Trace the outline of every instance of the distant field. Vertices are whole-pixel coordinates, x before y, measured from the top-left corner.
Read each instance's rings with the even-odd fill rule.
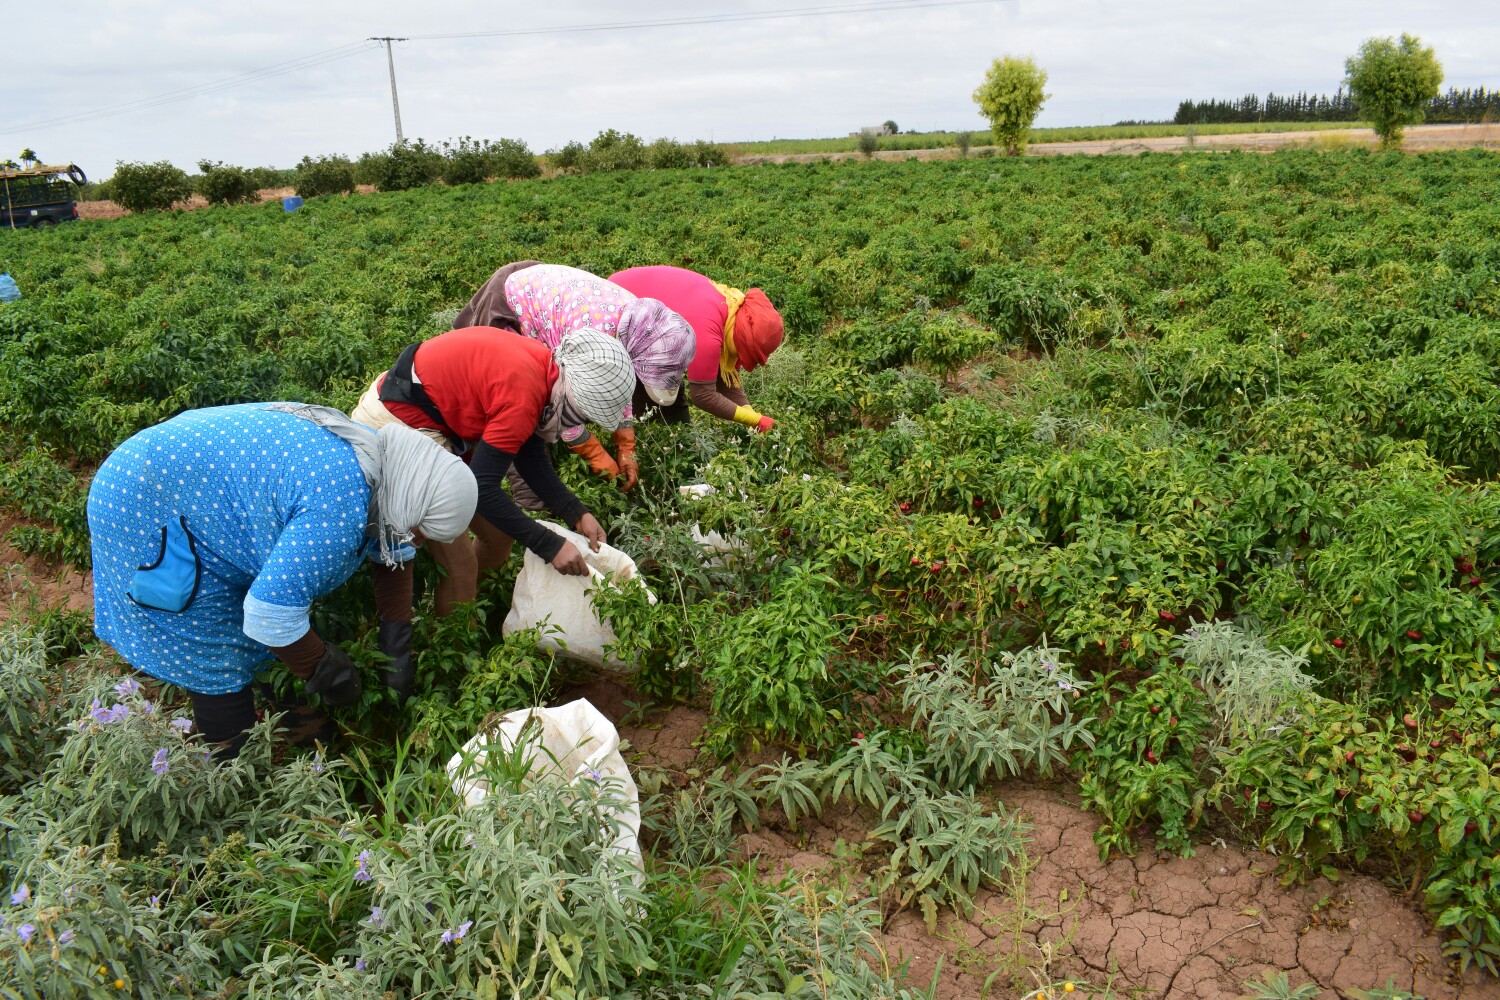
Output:
[[[1030,135],[1030,142],[1104,141],[1186,135],[1191,128],[1198,135],[1240,134],[1361,128],[1367,125],[1356,122],[1291,122],[1285,123],[1233,123],[1190,126],[1182,125],[1096,126],[1032,129]],[[853,152],[857,150],[856,139],[852,137],[818,139],[784,139],[756,142],[725,143],[731,156]],[[941,148],[954,145],[955,132],[924,132],[881,137],[881,150],[911,150]],[[988,132],[976,130],[972,133],[975,146],[989,143]]]

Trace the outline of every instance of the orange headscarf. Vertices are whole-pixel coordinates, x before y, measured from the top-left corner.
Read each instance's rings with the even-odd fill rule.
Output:
[[[751,288],[745,293],[715,281],[715,286],[725,297],[728,308],[721,354],[720,377],[728,386],[740,385],[739,372],[753,370],[763,364],[782,342],[784,335],[784,325],[781,317],[761,288]]]

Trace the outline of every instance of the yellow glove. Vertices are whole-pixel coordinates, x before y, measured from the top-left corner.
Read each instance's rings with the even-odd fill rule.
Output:
[[[733,417],[734,421],[763,433],[769,431],[774,425],[774,421],[756,411],[753,407],[746,405],[736,406]]]

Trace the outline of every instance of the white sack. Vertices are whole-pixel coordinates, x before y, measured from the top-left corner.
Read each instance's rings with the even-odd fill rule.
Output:
[[[495,728],[475,735],[448,763],[447,772],[453,789],[471,807],[486,800],[491,787],[484,775],[484,763],[490,746],[500,753],[511,753],[520,741],[524,742],[529,776],[560,775],[570,782],[616,780],[622,807],[610,811],[618,829],[612,850],[629,858],[639,870],[643,863],[638,839],[641,819],[638,790],[619,750],[619,736],[615,726],[586,699],[579,699],[560,707],[520,709],[504,716]],[[539,724],[522,735],[523,728],[533,716]]]
[[[604,647],[616,641],[614,630],[595,613],[589,590],[614,586],[609,580],[626,581],[638,575],[637,565],[626,553],[606,544],[596,554],[584,537],[554,523],[539,521],[541,525],[562,536],[579,550],[589,566],[589,576],[569,576],[560,573],[545,560],[528,550],[515,585],[511,607],[502,625],[502,633],[508,635],[517,630],[542,626],[545,618],[548,628],[540,644],[544,648],[562,652],[570,658],[595,668],[626,672],[635,670],[636,666],[616,659],[606,659]],[[657,599],[648,590],[648,599],[653,606]]]
[[[699,523],[691,526],[692,539],[710,556],[718,556],[747,549],[747,544],[741,539],[729,538],[716,531],[703,532]],[[710,484],[699,483],[679,486],[679,494],[684,497],[696,499],[714,495],[718,491]],[[717,565],[721,563],[721,559],[710,559],[710,564]]]

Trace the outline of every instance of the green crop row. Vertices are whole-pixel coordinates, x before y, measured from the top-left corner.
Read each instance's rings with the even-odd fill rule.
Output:
[[[528,258],[569,262],[602,274],[647,261],[686,265],[738,286],[762,286],[785,314],[789,343],[746,382],[751,396],[779,425],[764,437],[709,420],[640,428],[641,487],[623,495],[561,454],[559,469],[640,565],[657,605],[635,588],[602,599],[647,697],[698,702],[710,712],[704,748],[723,757],[772,743],[822,761],[767,777],[786,824],[837,792],[824,771],[862,730],[921,778],[903,791],[859,782],[866,805],[891,799],[968,825],[977,854],[947,874],[897,847],[905,812],[883,827],[888,901],[963,905],[931,880],[997,881],[1001,821],[964,800],[994,774],[1039,771],[1067,753],[1109,851],[1134,851],[1144,821],[1160,846],[1187,851],[1210,809],[1293,860],[1288,875],[1400,856],[1402,878],[1423,886],[1460,959],[1494,969],[1500,941],[1486,753],[1500,583],[1500,255],[1499,160],[1478,151],[1405,157],[1358,151],[837,164],[592,175],[312,200],[294,215],[266,205],[0,235],[25,298],[0,308],[0,423],[11,433],[0,499],[37,553],[83,559],[79,502],[90,465],[127,436],[186,407],[281,397],[347,405],[408,342],[434,334],[498,264]],[[493,578],[469,615],[420,624],[422,690],[406,709],[404,752],[442,761],[488,714],[546,700],[562,674],[522,638],[498,634],[512,576]],[[1065,654],[1085,695],[1071,708],[1004,725],[1016,744],[952,738],[953,720],[925,713],[896,664],[933,678],[960,653],[986,669],[1023,647]],[[358,580],[318,608],[319,626],[373,670],[367,581]],[[401,770],[388,744],[392,708],[374,694],[346,718],[384,781]],[[668,844],[676,818],[721,845],[734,821],[689,797],[661,820]],[[1231,619],[1244,648],[1227,661],[1187,647]],[[690,532],[694,525],[736,536],[745,548],[706,563]],[[314,948],[322,962],[353,955],[348,921]],[[410,849],[399,823],[442,811],[418,795],[387,836]],[[679,497],[677,486],[699,480],[720,488],[704,501]],[[680,958],[705,984],[720,954]],[[980,722],[1003,709],[999,695],[962,708]],[[1263,730],[1233,732],[1228,720],[1267,711]],[[344,848],[310,856],[321,872],[353,856]],[[1069,746],[1025,734],[1078,726]],[[23,786],[46,768],[33,761],[6,778]],[[278,985],[293,973],[260,962],[257,974]],[[699,856],[704,838],[681,835],[682,856]],[[1255,678],[1225,672],[1254,661]]]

